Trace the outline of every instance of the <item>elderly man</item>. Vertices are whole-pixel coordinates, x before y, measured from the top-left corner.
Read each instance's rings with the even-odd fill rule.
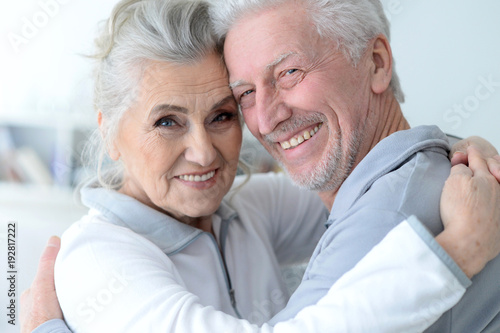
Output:
[[[404,99],[395,70],[389,39],[389,25],[379,0],[275,0],[223,1],[215,2],[212,14],[217,32],[224,40],[224,55],[230,76],[230,84],[250,131],[282,166],[297,185],[318,192],[324,203],[331,211],[327,224],[328,228],[317,247],[304,275],[304,279],[284,310],[273,319],[277,322],[294,317],[300,309],[317,302],[334,282],[353,266],[398,223],[411,215],[416,215],[436,235],[442,230],[438,203],[444,183],[450,171],[448,138],[435,126],[411,128],[401,112],[400,104]],[[476,277],[461,302],[439,319],[428,332],[500,332],[500,259],[496,258]]]

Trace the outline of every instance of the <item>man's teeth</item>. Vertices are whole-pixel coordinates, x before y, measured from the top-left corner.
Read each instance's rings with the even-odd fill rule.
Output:
[[[320,124],[313,129],[309,131],[305,131],[303,134],[293,138],[289,141],[285,141],[281,143],[282,148],[286,150],[287,149],[293,148],[308,140],[314,136],[318,131],[321,128],[322,124]]]
[[[183,175],[179,176],[180,179],[185,181],[196,182],[203,182],[214,177],[215,173],[215,171],[212,171],[204,175]]]

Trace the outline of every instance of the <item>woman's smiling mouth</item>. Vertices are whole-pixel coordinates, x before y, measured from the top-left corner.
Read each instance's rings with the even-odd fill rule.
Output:
[[[208,180],[214,177],[215,173],[215,171],[211,171],[207,173],[202,175],[182,175],[178,176],[178,178],[185,181],[196,182],[203,182]]]

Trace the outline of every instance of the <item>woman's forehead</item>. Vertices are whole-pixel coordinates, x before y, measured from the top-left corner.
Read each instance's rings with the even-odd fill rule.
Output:
[[[165,62],[153,62],[144,71],[141,83],[141,87],[142,95],[160,94],[166,96],[170,95],[177,98],[183,97],[187,99],[190,98],[195,98],[199,95],[202,96],[209,95],[226,94],[229,90],[227,73],[221,61],[215,58],[207,57],[201,61],[193,64],[182,65]]]

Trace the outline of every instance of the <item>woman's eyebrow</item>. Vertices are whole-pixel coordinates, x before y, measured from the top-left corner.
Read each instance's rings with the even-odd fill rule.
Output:
[[[159,104],[154,107],[151,111],[149,115],[149,118],[154,117],[156,114],[164,112],[178,112],[186,114],[190,111],[187,108],[176,105],[168,104]],[[229,102],[234,100],[234,97],[231,95],[229,95],[217,102],[210,108],[210,111],[213,111]]]
[[[150,112],[148,118],[153,118],[158,114],[165,112],[178,112],[186,114],[188,113],[188,109],[187,108],[175,105],[167,104],[159,104],[154,107]]]
[[[234,98],[232,94],[227,96],[218,102],[213,105],[210,110],[210,111],[214,111],[220,107],[226,104],[231,101],[234,101]]]

